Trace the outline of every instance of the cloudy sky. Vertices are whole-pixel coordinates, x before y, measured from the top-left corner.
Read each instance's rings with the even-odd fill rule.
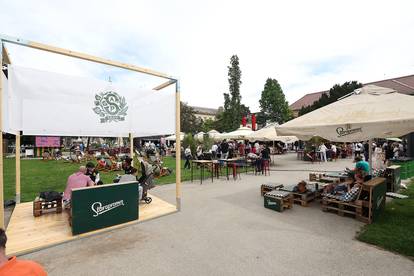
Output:
[[[333,84],[353,80],[366,82],[405,75],[414,74],[414,1],[316,1],[240,1],[192,1],[188,0],[144,1],[18,1],[0,0],[0,33],[70,49],[154,69],[181,78],[182,99],[192,105],[211,107],[217,107],[223,104],[222,93],[228,91],[227,72],[230,56],[235,54],[239,55],[242,74],[242,101],[254,111],[258,110],[258,101],[265,81],[268,77],[275,78],[279,81],[290,104],[307,93],[329,89]],[[152,87],[162,82],[162,80],[104,66],[89,63],[8,44],[12,62],[23,66],[75,75],[79,75],[122,82],[141,87]]]

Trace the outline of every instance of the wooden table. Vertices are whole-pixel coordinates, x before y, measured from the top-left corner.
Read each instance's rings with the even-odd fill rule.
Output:
[[[191,181],[193,181],[193,168],[194,164],[199,164],[200,166],[200,183],[201,185],[204,177],[204,171],[205,167],[208,167],[211,163],[211,177],[212,183],[214,178],[213,175],[213,167],[212,169],[213,164],[213,160],[192,160],[191,169]]]
[[[229,180],[228,167],[229,164],[233,164],[239,160],[242,160],[239,158],[232,158],[228,159],[218,159],[219,162],[224,162],[226,165],[226,174],[227,180]],[[235,170],[233,166],[233,179],[236,179],[237,175],[237,172]],[[237,166],[236,169],[237,171]]]

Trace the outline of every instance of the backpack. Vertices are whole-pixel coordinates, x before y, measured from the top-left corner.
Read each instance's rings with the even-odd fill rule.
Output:
[[[54,191],[47,191],[43,192],[40,192],[39,197],[45,200],[46,201],[57,201],[62,200],[62,194],[58,192]]]

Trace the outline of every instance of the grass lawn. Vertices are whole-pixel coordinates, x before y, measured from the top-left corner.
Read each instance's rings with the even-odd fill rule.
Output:
[[[67,178],[78,169],[80,165],[78,164],[62,161],[57,161],[53,160],[49,161],[37,160],[21,160],[21,198],[22,202],[32,201],[38,195],[40,191],[50,191],[48,190],[62,191],[65,189]],[[8,158],[4,160],[4,196],[5,200],[15,198],[15,158]],[[165,176],[155,180],[155,183],[159,185],[175,183],[175,159],[171,157],[164,157],[164,165],[174,170],[170,176]],[[104,183],[112,183],[117,173],[118,174],[123,174],[123,171],[118,171],[116,172],[100,172],[101,178]],[[182,160],[181,165],[182,170],[181,177],[182,181],[186,181],[191,179],[191,170],[183,170],[184,162]],[[200,171],[194,167],[194,179],[200,179]],[[205,177],[210,176],[209,172],[205,171]]]
[[[414,257],[414,180],[404,193],[404,194],[408,195],[409,199],[395,199],[391,202],[387,204],[384,212],[374,224],[366,225],[358,235],[358,240],[366,242],[407,256]]]

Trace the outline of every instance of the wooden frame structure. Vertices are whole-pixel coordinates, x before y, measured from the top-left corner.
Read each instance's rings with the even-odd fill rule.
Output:
[[[5,43],[9,43],[30,48],[44,51],[75,58],[88,61],[116,67],[127,70],[162,78],[168,80],[152,89],[154,90],[160,90],[174,84],[176,89],[175,98],[175,110],[176,114],[175,131],[176,137],[180,137],[180,88],[178,79],[163,73],[154,70],[120,62],[98,57],[91,55],[40,43],[0,34],[0,43],[2,50],[0,54],[2,69],[4,64],[11,64],[11,60],[8,52]],[[4,214],[4,202],[3,149],[3,131],[0,136],[0,227],[5,229]],[[20,133],[14,133],[16,137],[16,203],[19,204],[21,191],[20,186]],[[176,207],[178,211],[181,210],[181,170],[177,168],[176,172]],[[3,126],[3,88],[2,79],[0,76],[0,129],[2,132]],[[176,151],[176,168],[181,167],[181,151]],[[131,148],[131,158],[134,154],[133,147],[133,136],[131,132],[129,136]],[[176,139],[176,148],[181,149],[181,143],[180,139]]]

